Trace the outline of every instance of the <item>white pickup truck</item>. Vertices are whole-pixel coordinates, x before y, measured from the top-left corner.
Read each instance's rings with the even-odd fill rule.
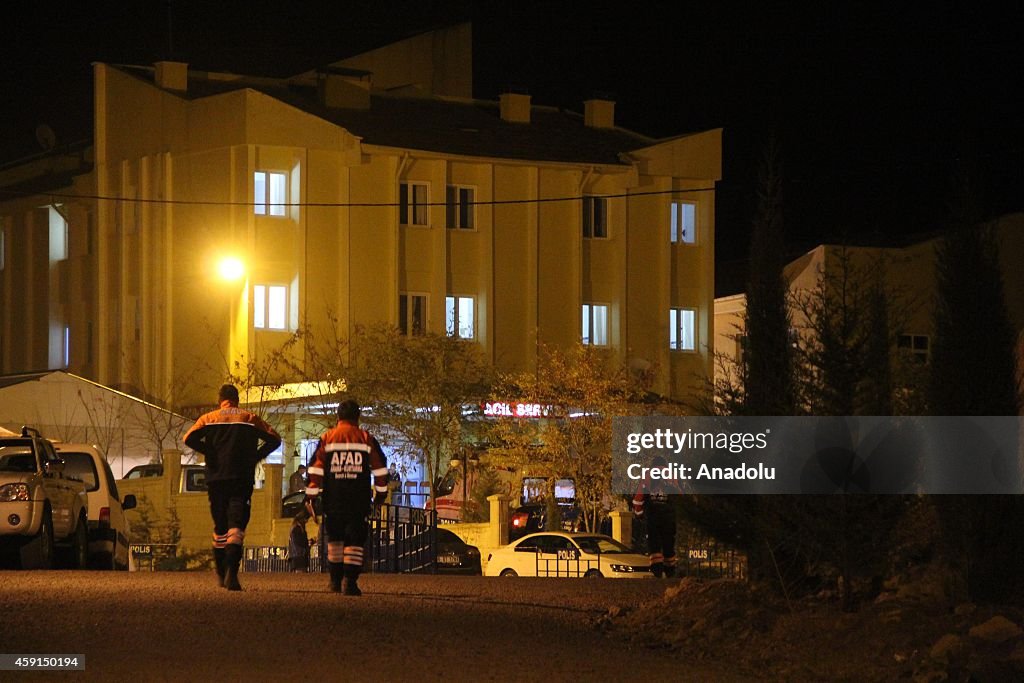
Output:
[[[65,476],[64,463],[57,455],[51,443],[32,428],[23,427],[20,436],[0,437],[0,551],[14,550],[18,553],[22,567],[28,569],[49,569],[57,562],[73,568],[83,568],[87,565],[88,533],[87,495],[84,482]]]

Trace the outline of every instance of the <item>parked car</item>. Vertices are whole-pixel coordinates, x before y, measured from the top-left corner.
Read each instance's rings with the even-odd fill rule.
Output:
[[[608,536],[588,533],[543,532],[528,535],[515,542],[497,549],[489,554],[485,571],[486,576],[513,577],[517,576],[611,578],[652,578],[650,559]]]
[[[139,465],[132,468],[124,475],[123,479],[134,479],[154,477],[159,477],[163,475],[163,465],[158,464],[149,464]]]
[[[546,530],[547,505],[543,503],[532,503],[530,504],[522,505],[515,509],[510,516],[510,525],[509,536],[510,540],[516,540],[528,534]],[[575,531],[579,516],[579,510],[573,503],[565,504],[560,502],[559,507],[561,514],[561,526],[564,531]]]
[[[206,472],[205,465],[199,464],[181,465],[181,473],[180,492],[206,492],[208,488],[206,482]],[[134,480],[146,478],[163,476],[163,465],[158,463],[135,466],[127,472],[123,480]]]
[[[137,506],[136,496],[128,494],[121,501],[111,468],[97,447],[87,444],[65,443],[53,443],[58,455],[65,463],[65,475],[85,483],[88,500],[88,559],[90,568],[127,570],[129,561],[130,529],[124,512]]]
[[[435,572],[442,574],[458,574],[481,575],[481,558],[479,549],[467,543],[453,532],[439,526],[436,530],[435,561]]]
[[[34,429],[24,426],[20,436],[0,438],[0,543],[6,548],[17,550],[22,568],[50,569],[56,561],[74,568],[84,568],[87,562],[88,528],[88,501],[84,484],[70,477],[52,445]]]

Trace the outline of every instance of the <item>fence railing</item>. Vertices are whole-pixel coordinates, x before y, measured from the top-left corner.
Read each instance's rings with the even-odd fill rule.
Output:
[[[129,546],[130,559],[137,571],[157,571],[170,567],[163,566],[175,560],[178,553],[176,544],[167,544],[152,543],[148,544],[133,544]]]

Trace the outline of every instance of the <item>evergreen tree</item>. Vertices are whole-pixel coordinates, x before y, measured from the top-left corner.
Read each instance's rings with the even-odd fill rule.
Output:
[[[996,240],[990,227],[980,224],[971,173],[962,166],[955,183],[951,225],[936,251],[937,296],[928,401],[931,415],[1018,415],[1020,410],[1020,394],[1015,361],[1015,337],[1007,311]],[[1024,499],[1020,496],[939,496],[935,500],[949,557],[965,578],[971,599],[989,601],[1024,600],[1020,577],[1024,570]]]
[[[753,227],[750,251],[750,269],[745,318],[746,340],[743,359],[744,404],[741,411],[747,415],[793,415],[796,405],[792,371],[792,349],[790,343],[790,319],[787,303],[788,287],[783,275],[784,258],[782,177],[778,144],[772,138],[767,147],[759,174],[758,205]]]
[[[1015,336],[1006,307],[1002,277],[999,267],[997,243],[989,227],[962,223],[953,227],[939,244],[936,251],[937,299],[934,317],[934,336],[931,347],[931,374],[929,386],[929,412],[934,415],[1016,415],[1019,411],[1019,389],[1016,377]]]

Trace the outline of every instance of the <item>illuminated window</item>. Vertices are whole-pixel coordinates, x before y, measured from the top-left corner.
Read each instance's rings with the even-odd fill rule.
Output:
[[[288,314],[288,287],[284,285],[269,285],[259,284],[253,286],[253,325],[255,329],[285,330],[287,326]]]
[[[414,294],[402,293],[399,298],[399,328],[402,334],[410,336],[417,336],[425,334],[427,318],[427,296],[422,294]]]
[[[446,333],[450,336],[466,339],[474,339],[474,301],[473,297],[447,296],[446,301]]]
[[[65,369],[69,367],[70,361],[70,328],[66,325],[63,330],[63,366]]]
[[[56,206],[50,206],[48,210],[49,216],[49,256],[51,264],[68,258],[68,224],[63,215]]]
[[[687,308],[671,308],[670,313],[670,350],[696,351],[696,310]]]
[[[671,242],[675,244],[695,244],[696,228],[696,203],[676,201],[671,203]]]
[[[422,183],[402,182],[400,186],[400,225],[428,226],[428,184]]]
[[[929,360],[930,346],[930,338],[926,335],[922,335],[905,334],[899,336],[897,342],[897,346],[899,353],[912,359],[915,363],[922,364],[927,364]]]
[[[474,188],[449,185],[447,189],[446,204],[446,226],[450,229],[462,229],[471,230],[475,228],[474,213]]]
[[[286,216],[285,208],[288,202],[287,193],[287,173],[281,172],[256,171],[254,175],[254,211],[256,215]]]
[[[582,343],[585,345],[604,346],[608,345],[608,306],[601,304],[583,304],[582,309]]]
[[[585,196],[582,200],[582,224],[583,238],[604,238],[608,237],[607,224],[607,197]]]

